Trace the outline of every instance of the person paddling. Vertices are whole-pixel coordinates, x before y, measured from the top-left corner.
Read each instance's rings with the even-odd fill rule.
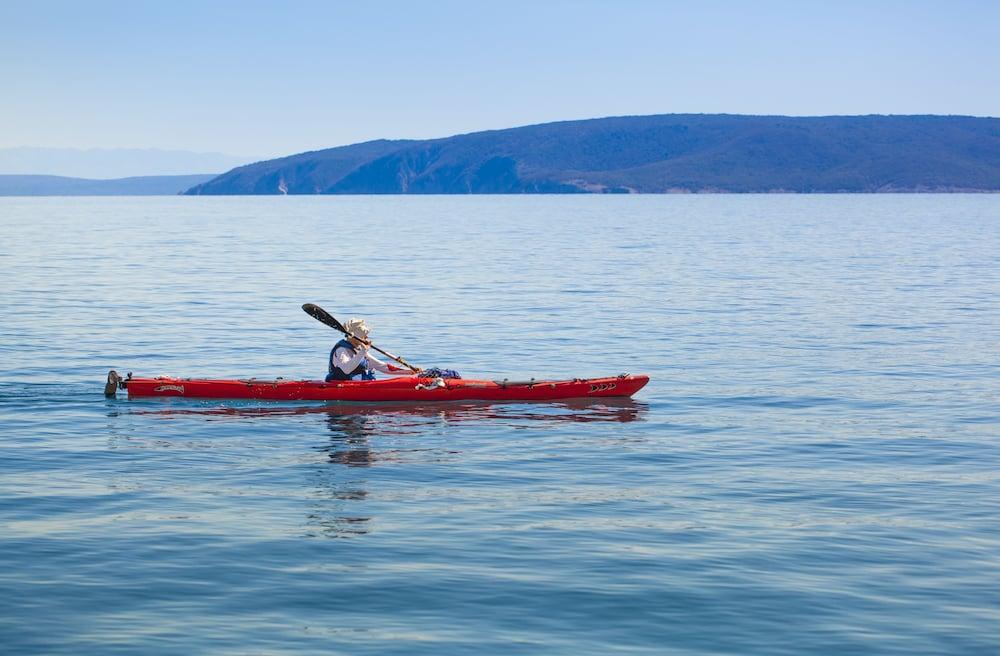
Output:
[[[410,372],[404,368],[382,362],[369,352],[370,341],[368,337],[370,330],[363,319],[351,318],[342,325],[348,334],[346,338],[338,341],[330,352],[328,372],[325,381],[351,380],[360,377],[361,380],[375,380],[375,370],[385,373]]]

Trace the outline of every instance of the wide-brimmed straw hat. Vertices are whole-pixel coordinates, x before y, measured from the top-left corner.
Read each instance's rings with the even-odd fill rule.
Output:
[[[367,340],[370,330],[369,328],[363,319],[355,318],[351,318],[343,324],[346,331],[353,337],[363,340]]]

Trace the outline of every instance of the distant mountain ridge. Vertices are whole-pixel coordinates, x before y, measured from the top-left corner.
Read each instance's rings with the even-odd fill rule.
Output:
[[[188,190],[187,194],[345,194],[777,192],[1000,191],[1000,119],[959,116],[842,116],[812,117],[672,114],[566,121],[425,140],[374,141],[294,155],[239,167]]]
[[[141,195],[177,195],[190,187],[214,178],[217,174],[198,174],[194,175],[160,176],[142,176],[107,180],[90,179],[43,175],[0,175],[0,196],[118,196]]]

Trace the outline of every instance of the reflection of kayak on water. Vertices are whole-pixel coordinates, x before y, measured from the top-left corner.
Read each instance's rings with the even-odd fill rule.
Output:
[[[133,410],[137,414],[151,414],[168,416],[201,415],[210,418],[250,419],[325,413],[331,419],[359,417],[415,417],[438,418],[453,422],[460,422],[492,419],[555,422],[629,422],[639,420],[647,408],[646,404],[637,402],[629,398],[610,397],[601,399],[576,399],[551,402],[543,406],[530,406],[482,401],[461,401],[445,403],[416,404],[412,403],[368,403],[334,402],[321,405],[267,406],[177,407]]]
[[[544,430],[568,423],[626,423],[643,420],[649,405],[627,398],[608,398],[599,400],[580,399],[536,405],[482,402],[459,402],[426,404],[396,403],[363,404],[342,402],[302,405],[238,405],[208,406],[196,400],[164,404],[158,402],[136,403],[118,413],[175,420],[186,418],[209,422],[263,422],[305,415],[315,415],[330,433],[330,443],[312,448],[326,453],[330,462],[353,467],[367,467],[379,462],[399,462],[425,457],[437,460],[458,452],[442,446],[430,447],[422,440],[395,442],[397,448],[390,448],[377,438],[419,437],[429,433],[444,433],[451,426],[458,431],[460,425],[476,431],[475,422],[494,422],[513,428]],[[343,498],[363,498],[365,492],[353,488],[341,492]],[[351,524],[341,529],[352,534],[358,532],[359,526]]]
[[[262,380],[257,379],[223,380],[167,377],[121,379],[113,370],[108,377],[106,392],[111,396],[119,389],[126,390],[129,398],[159,396],[168,397],[269,400],[284,401],[299,400],[371,402],[429,402],[469,400],[543,402],[559,400],[630,397],[648,383],[648,376],[622,374],[618,376],[588,379],[508,381],[432,378],[417,376],[404,376],[372,381],[348,380],[344,381]]]

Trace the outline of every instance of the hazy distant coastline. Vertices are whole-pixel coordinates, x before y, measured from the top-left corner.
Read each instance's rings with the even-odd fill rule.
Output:
[[[619,117],[552,123],[466,134],[431,140],[380,140],[304,153],[242,166],[193,187],[185,193],[196,195],[267,194],[426,194],[512,193],[765,193],[1000,192],[1000,119],[963,116],[837,116],[815,117],[674,114],[668,115]]]
[[[0,175],[0,196],[130,196],[153,195],[176,195],[195,185],[214,178],[217,174],[204,174],[161,176],[140,176],[106,180],[44,175]]]
[[[166,150],[154,148],[89,148],[14,147],[0,149],[0,175],[41,175],[104,180],[139,177],[189,175],[205,172],[223,172],[249,162],[258,161],[259,157],[238,156],[214,152],[198,152],[182,150]]]

